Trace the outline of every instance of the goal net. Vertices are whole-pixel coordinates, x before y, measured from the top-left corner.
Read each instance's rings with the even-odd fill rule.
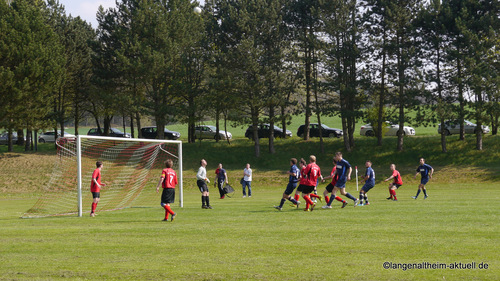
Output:
[[[101,181],[107,185],[101,188],[101,197],[96,211],[108,211],[133,207],[148,207],[159,206],[160,195],[156,194],[156,186],[160,178],[161,172],[165,167],[165,161],[170,158],[174,164],[173,168],[177,173],[179,183],[177,198],[181,207],[183,207],[182,168],[182,141],[116,138],[89,136],[79,136],[75,138],[60,138],[56,141],[57,149],[57,159],[50,179],[44,189],[42,195],[31,209],[24,214],[23,218],[77,214],[81,217],[83,213],[90,213],[93,198],[90,189],[92,174],[96,167],[96,162],[100,161],[104,164],[101,173]]]

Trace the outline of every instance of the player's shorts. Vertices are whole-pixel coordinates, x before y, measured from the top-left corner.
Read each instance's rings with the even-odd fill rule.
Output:
[[[324,188],[330,193],[332,192],[334,188],[334,184],[331,183],[329,184]]]
[[[175,188],[163,188],[163,190],[161,198],[161,203],[174,203],[175,201]]]
[[[402,185],[394,183],[392,183],[391,187],[396,187],[397,189],[402,186]]]
[[[294,190],[297,186],[297,182],[289,182],[284,192],[284,193],[288,195],[292,194]]]
[[[374,187],[374,185],[365,183],[361,189],[362,190],[366,193],[367,192]]]
[[[343,179],[341,180],[339,179],[335,185],[335,187],[340,188],[345,188],[346,180],[347,179]]]
[[[303,192],[303,191],[306,186],[302,184],[299,184],[298,188],[297,186],[297,191],[299,192]]]
[[[313,192],[315,188],[315,186],[310,186],[304,185],[302,192],[306,194],[309,194]]]
[[[197,184],[199,188],[200,192],[209,192],[208,187],[205,181],[203,180],[197,180]]]
[[[422,177],[421,180],[421,184],[424,185],[428,183],[429,179],[430,178],[426,178]]]
[[[93,199],[94,198],[100,198],[100,192],[92,192]]]

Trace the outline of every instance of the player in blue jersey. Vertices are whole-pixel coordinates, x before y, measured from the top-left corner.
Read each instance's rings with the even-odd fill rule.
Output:
[[[432,179],[432,176],[434,172],[434,169],[429,165],[425,163],[425,159],[424,158],[420,158],[420,166],[416,169],[415,179],[420,172],[421,176],[421,182],[419,185],[418,190],[416,196],[412,197],[413,199],[417,199],[421,191],[423,191],[425,200],[428,197],[425,186],[430,179]]]
[[[300,177],[300,171],[298,167],[296,166],[297,162],[297,158],[292,158],[290,161],[290,170],[286,172],[289,176],[289,182],[284,193],[279,206],[275,206],[275,208],[281,211],[283,206],[286,201],[287,200],[288,200],[298,207],[300,205],[300,201],[298,201],[290,196],[293,192],[296,187]]]
[[[368,159],[365,163],[366,170],[365,174],[362,178],[362,182],[366,182],[363,186],[360,191],[359,198],[359,202],[362,207],[363,205],[363,198],[365,201],[364,205],[368,205],[370,204],[367,197],[366,193],[375,186],[375,173],[371,166],[372,166],[372,162]]]
[[[321,208],[328,209],[332,208],[331,205],[336,196],[336,192],[340,190],[340,193],[345,196],[354,201],[354,206],[358,206],[359,200],[350,194],[345,191],[345,183],[351,179],[352,167],[349,162],[344,159],[341,152],[336,152],[334,160],[337,162],[336,167],[337,167],[335,171],[333,177],[338,174],[338,179],[335,185],[333,190],[332,195],[329,201],[326,205]],[[348,203],[344,203],[342,207],[343,208]]]

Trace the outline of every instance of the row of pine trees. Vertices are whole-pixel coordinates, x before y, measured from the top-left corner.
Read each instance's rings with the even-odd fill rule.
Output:
[[[305,116],[304,124],[321,123],[321,116],[341,116],[344,134],[343,143],[347,152],[355,148],[355,124],[360,118],[374,125],[378,144],[382,146],[384,121],[395,120],[402,128],[406,124],[419,125],[440,124],[449,119],[460,119],[462,131],[459,138],[464,140],[463,119],[470,118],[480,126],[487,123],[497,135],[500,111],[499,73],[500,69],[500,5],[498,0],[238,0],[206,0],[201,15],[192,11],[199,3],[186,0],[122,0],[116,2],[116,7],[104,10],[101,6],[97,12],[97,29],[80,18],[68,15],[58,0],[14,0],[0,3],[0,126],[10,132],[26,133],[26,149],[30,149],[35,133],[47,128],[64,131],[64,123],[74,122],[76,135],[80,133],[78,125],[84,116],[92,116],[104,134],[108,134],[114,115],[128,118],[133,135],[140,137],[141,122],[146,116],[153,118],[162,138],[163,128],[174,121],[188,124],[188,142],[195,142],[194,126],[208,118],[216,121],[217,130],[230,124],[253,125],[256,156],[261,155],[256,125],[263,122],[280,125],[285,131],[292,115]],[[397,151],[403,150],[403,130],[398,134]],[[482,133],[480,129],[476,136],[477,149],[482,149]],[[273,135],[269,139],[269,152],[274,153]],[[446,137],[442,134],[442,151],[446,152]],[[309,139],[309,130],[301,137]]]

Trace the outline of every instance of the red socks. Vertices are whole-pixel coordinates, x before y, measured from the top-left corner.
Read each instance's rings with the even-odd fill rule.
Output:
[[[294,197],[294,198],[297,202],[300,198],[300,195],[299,194],[295,194]]]
[[[310,198],[309,196],[305,195],[303,197],[307,203],[307,204],[312,205],[314,204]]]
[[[308,196],[315,198],[319,198],[321,197],[315,194],[312,193]]]
[[[397,200],[396,193],[396,191],[394,190],[390,190],[391,196],[391,198],[392,196],[394,200]]]
[[[91,213],[95,213],[96,208],[97,204],[98,203],[94,203],[93,201],[91,209]]]
[[[169,205],[164,205],[165,213],[165,219],[168,219],[168,215],[171,214],[171,215],[175,214],[171,209]]]

